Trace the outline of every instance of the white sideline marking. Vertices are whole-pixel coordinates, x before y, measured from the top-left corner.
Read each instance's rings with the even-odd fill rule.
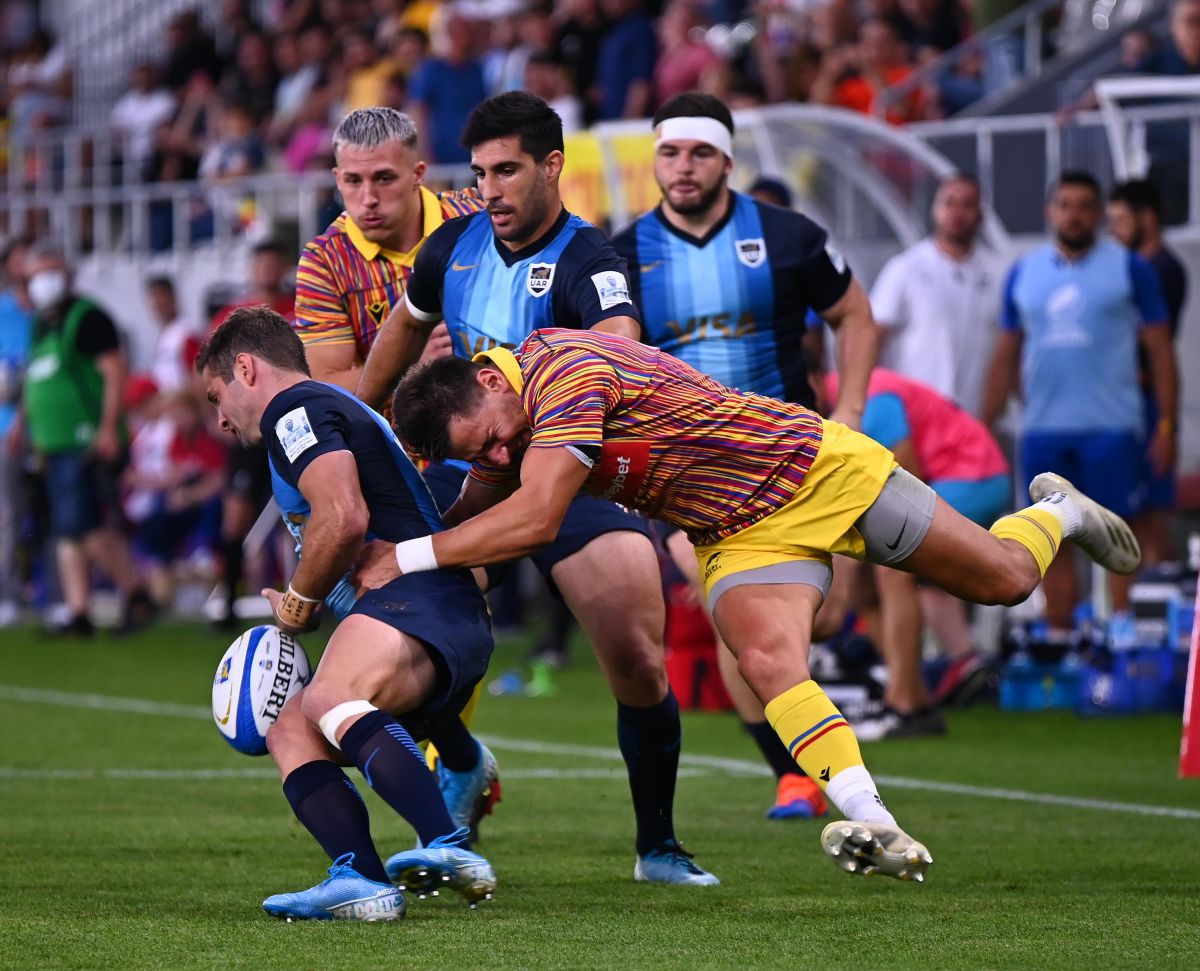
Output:
[[[1039,793],[995,787],[984,787],[877,774],[876,779],[881,785],[983,798],[1150,816],[1200,820],[1200,810],[1178,807],[1150,805]],[[175,704],[86,693],[75,693],[0,684],[0,700],[206,720],[212,717],[210,709],[204,706]],[[481,739],[498,749],[546,755],[566,755],[620,762],[622,758],[617,750],[605,747],[562,744],[486,735]],[[735,775],[767,777],[771,772],[761,764],[747,760],[681,753],[681,765],[695,769],[708,769]],[[571,778],[565,775],[518,775],[516,769],[504,772],[505,778]],[[623,770],[611,770],[614,777],[624,777]],[[0,770],[0,777],[11,777],[5,773],[19,770]],[[532,773],[555,771],[532,769]],[[230,770],[248,772],[261,770]]]
[[[26,769],[0,767],[0,780],[69,780],[74,781],[107,780],[192,781],[258,779],[278,779],[278,771],[266,768],[165,770],[155,769]],[[505,770],[503,779],[543,779],[566,780],[591,779],[626,779],[626,772],[622,769],[574,769],[531,768]],[[712,775],[704,770],[681,769],[680,777],[698,777]]]

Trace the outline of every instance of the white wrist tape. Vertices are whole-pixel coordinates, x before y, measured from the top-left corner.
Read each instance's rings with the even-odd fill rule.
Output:
[[[307,603],[316,604],[321,602],[320,599],[316,599],[308,597],[297,592],[294,587],[289,584],[287,590],[300,601]]]
[[[656,147],[663,142],[677,140],[700,141],[711,145],[721,151],[727,156],[732,157],[732,136],[729,130],[715,118],[703,116],[687,116],[664,119],[656,128]]]
[[[403,574],[433,570],[439,568],[433,548],[433,539],[432,534],[396,544],[396,561]]]
[[[322,733],[333,747],[340,751],[340,747],[336,739],[336,732],[343,722],[352,717],[368,713],[375,710],[375,706],[365,700],[357,700],[343,703],[336,706],[324,714],[318,721],[318,725]]]

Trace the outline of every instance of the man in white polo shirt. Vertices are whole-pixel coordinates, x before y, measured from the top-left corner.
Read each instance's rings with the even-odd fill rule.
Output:
[[[978,418],[988,364],[998,331],[1000,295],[1005,269],[1000,257],[977,243],[982,220],[980,187],[974,178],[960,172],[945,177],[939,185],[932,208],[933,234],[892,258],[884,267],[873,288],[870,299],[876,321],[883,329],[880,365],[931,386]]]

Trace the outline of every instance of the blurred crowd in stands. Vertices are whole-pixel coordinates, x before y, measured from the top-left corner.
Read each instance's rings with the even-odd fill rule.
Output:
[[[111,125],[127,134],[133,164],[143,181],[201,180],[215,186],[263,170],[294,172],[331,167],[330,130],[345,111],[378,103],[406,109],[419,121],[422,158],[443,164],[466,161],[457,137],[468,111],[492,93],[522,86],[551,103],[570,132],[604,119],[643,118],[670,96],[692,88],[714,93],[735,108],[777,101],[813,101],[873,113],[882,91],[1004,12],[1004,4],[950,0],[761,0],[557,0],[551,3],[516,0],[280,0],[261,23],[246,0],[226,0],[215,31],[191,11],[171,19],[161,59],[131,66],[130,87],[111,110]],[[64,255],[39,241],[15,236],[0,254],[0,625],[32,606],[70,632],[89,634],[88,591],[98,575],[119,595],[121,626],[137,627],[175,599],[174,584],[193,576],[236,592],[287,575],[290,549],[260,543],[259,563],[243,563],[243,542],[270,493],[261,457],[250,460],[215,431],[189,365],[205,335],[239,304],[264,302],[290,317],[296,253],[269,240],[254,247],[247,289],[203,321],[182,315],[171,276],[154,274],[144,281],[146,301],[160,327],[151,372],[128,376],[118,330],[105,310],[76,292]],[[990,346],[1000,337],[1007,266],[977,245],[982,215],[978,185],[962,178],[942,186],[932,212],[933,235],[883,269],[871,298],[885,335],[882,364],[928,384],[990,424],[1004,396],[985,403]],[[37,22],[35,4],[15,0],[0,9],[3,99],[10,138],[66,124],[71,116],[71,60]],[[1144,32],[1129,32],[1124,64],[1165,74],[1194,73],[1200,65],[1200,0],[1176,0],[1166,47]],[[985,90],[983,51],[933,82],[914,89],[885,113],[896,124],[961,109]],[[1162,201],[1152,187],[1138,185],[1114,196],[1110,213],[1120,243],[1156,262]],[[1183,281],[1165,283],[1172,326],[1178,324]],[[189,215],[194,239],[214,214],[200,210]],[[171,244],[172,213],[158,226],[160,249]],[[1095,187],[1095,224],[1104,203]]]
[[[193,10],[170,20],[161,57],[131,67],[128,89],[112,111],[111,125],[130,134],[136,167],[146,181],[199,178],[219,180],[269,168],[293,172],[327,164],[328,131],[342,114],[362,105],[387,104],[414,112],[428,136],[423,155],[434,163],[466,160],[456,136],[469,109],[488,95],[523,87],[555,105],[569,132],[600,120],[645,117],[672,95],[691,89],[709,91],[735,107],[790,101],[822,103],[882,114],[897,123],[952,114],[985,93],[993,56],[980,48],[880,111],[880,93],[908,77],[920,65],[963,43],[1007,8],[1003,0],[601,0],[283,0],[263,7],[248,0],[226,0],[211,28]],[[11,136],[62,125],[70,119],[73,59],[37,21],[31,3],[13,0],[0,20],[0,78]]]

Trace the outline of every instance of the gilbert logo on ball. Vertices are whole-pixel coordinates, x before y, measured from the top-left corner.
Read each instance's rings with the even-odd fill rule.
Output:
[[[304,649],[294,637],[274,626],[262,625],[245,632],[229,647],[217,668],[212,691],[213,717],[219,731],[232,747],[246,755],[261,755],[267,753],[266,732],[278,717],[286,701],[311,679],[311,667]]]

